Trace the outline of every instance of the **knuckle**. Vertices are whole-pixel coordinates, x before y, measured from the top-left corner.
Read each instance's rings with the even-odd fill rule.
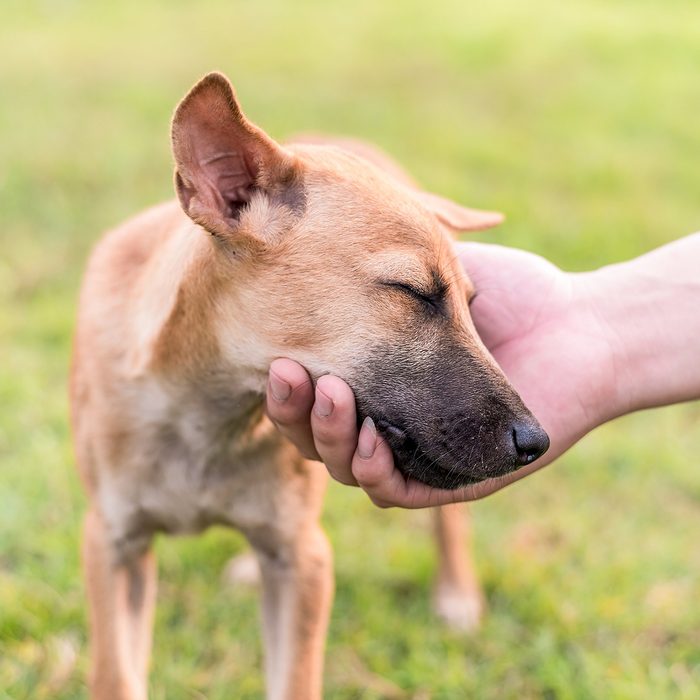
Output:
[[[316,461],[320,461],[319,455],[316,449],[310,434],[301,427],[295,430],[281,428],[280,433],[294,445],[303,458]]]
[[[290,427],[297,425],[303,425],[306,421],[308,424],[308,414],[306,414],[299,407],[275,404],[269,401],[267,402],[267,413],[271,420],[279,427],[283,426]]]
[[[302,406],[309,410],[313,402],[313,388],[308,378],[306,381],[301,383],[292,385],[291,392],[286,402],[289,406]]]
[[[333,394],[334,412],[334,416],[340,416],[348,419],[352,417],[354,421],[355,406],[355,401],[353,395],[348,396],[341,392],[336,392]]]
[[[287,435],[289,429],[291,424],[284,419],[284,416],[281,416],[270,411],[267,411],[267,415],[270,420],[278,431],[279,431],[285,435]]]
[[[313,432],[315,441],[322,444],[327,447],[333,447],[343,443],[346,436],[343,433],[339,428],[325,421],[314,421],[313,426]]]
[[[348,477],[343,473],[336,470],[331,471],[329,468],[329,471],[334,480],[344,485],[349,486],[355,486],[356,484],[354,480]]]

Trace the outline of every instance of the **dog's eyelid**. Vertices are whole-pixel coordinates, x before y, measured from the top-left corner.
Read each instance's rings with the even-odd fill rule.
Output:
[[[382,284],[389,287],[397,288],[414,295],[428,299],[438,298],[443,296],[443,290],[433,289],[427,289],[412,282],[390,281],[384,281]]]
[[[389,281],[381,283],[385,286],[391,287],[399,290],[420,302],[434,313],[443,313],[443,304],[447,290],[447,286],[442,286],[428,290],[420,288],[409,283],[394,281]]]

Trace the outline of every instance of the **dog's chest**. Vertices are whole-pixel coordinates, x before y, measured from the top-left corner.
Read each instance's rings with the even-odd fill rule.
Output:
[[[280,440],[273,428],[263,416],[259,396],[251,393],[229,394],[211,392],[175,398],[151,387],[136,398],[137,412],[143,419],[133,438],[127,465],[104,484],[101,497],[115,540],[129,548],[158,531],[173,533],[194,533],[214,524],[224,524],[246,530],[258,527],[269,517],[266,494],[275,480]]]

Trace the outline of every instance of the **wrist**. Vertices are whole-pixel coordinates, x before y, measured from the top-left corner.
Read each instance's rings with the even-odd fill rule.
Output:
[[[611,268],[607,268],[581,273],[569,273],[572,291],[570,312],[580,347],[575,354],[579,365],[578,384],[574,389],[583,415],[580,433],[575,439],[602,424],[633,409],[630,404],[628,370],[627,347],[621,340],[617,331],[616,312],[612,307],[611,300],[618,299],[622,293],[617,288],[622,282]]]
[[[578,276],[581,295],[582,322],[586,324],[600,349],[597,367],[591,367],[591,390],[595,395],[594,408],[596,424],[600,424],[635,410],[640,406],[634,390],[639,369],[639,359],[634,353],[633,330],[638,322],[637,316],[636,292],[637,281],[627,262],[603,267],[593,271],[582,273]]]
[[[612,373],[612,384],[606,398],[608,405],[600,408],[605,420],[633,411],[697,398],[700,394],[700,282],[693,264],[688,265],[687,259],[697,259],[699,237],[687,238],[631,261],[612,265],[581,275],[581,286],[592,325],[608,347],[608,360]]]

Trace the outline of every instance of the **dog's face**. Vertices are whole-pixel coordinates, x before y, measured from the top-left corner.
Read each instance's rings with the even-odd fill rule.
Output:
[[[490,357],[477,336],[469,314],[469,301],[475,292],[457,260],[448,230],[473,230],[498,223],[498,215],[466,209],[441,198],[408,188],[360,158],[331,147],[299,146],[283,149],[243,117],[227,79],[214,73],[195,86],[176,111],[173,128],[177,191],[185,213],[210,232],[222,275],[230,275],[230,284],[217,305],[223,310],[218,319],[221,350],[236,356],[237,362],[263,372],[276,356],[296,358],[316,376],[329,371],[345,379],[355,391],[360,419],[369,414],[393,450],[400,470],[432,486],[451,488],[507,473],[535,459],[548,448],[547,437]]]

